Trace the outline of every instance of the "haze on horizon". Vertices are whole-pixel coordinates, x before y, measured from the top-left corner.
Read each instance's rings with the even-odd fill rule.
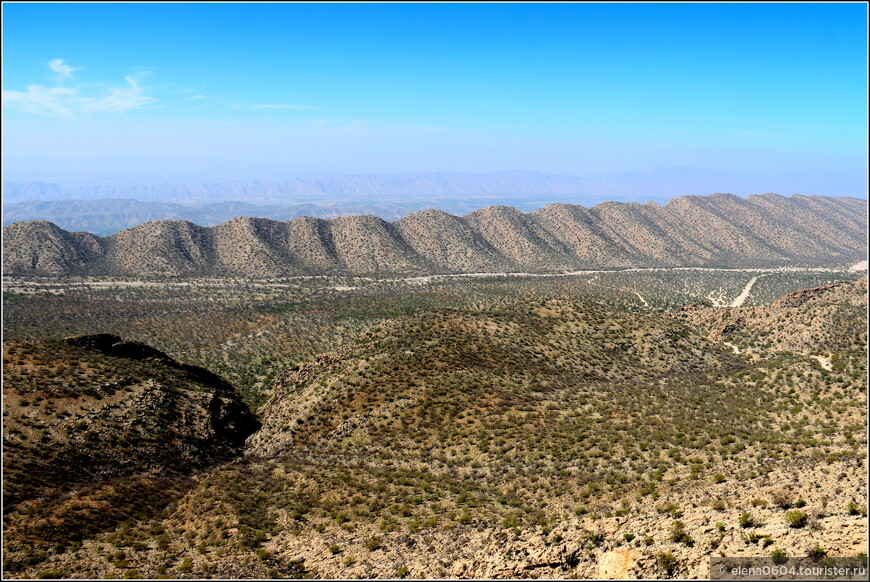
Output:
[[[703,168],[722,173],[764,175],[816,173],[867,181],[867,8],[865,3],[735,4],[55,4],[7,3],[3,4],[3,177],[5,181],[48,181],[66,185],[187,181],[270,180],[353,173],[533,171],[571,176],[604,176],[654,168]]]

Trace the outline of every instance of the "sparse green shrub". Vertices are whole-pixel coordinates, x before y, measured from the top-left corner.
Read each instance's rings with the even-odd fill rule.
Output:
[[[754,526],[754,521],[751,515],[747,512],[743,512],[740,516],[739,521],[739,525],[743,528],[749,528]]]
[[[678,561],[677,560],[670,551],[666,552],[660,552],[656,554],[656,564],[660,570],[669,576],[672,576],[678,565]]]
[[[589,532],[586,536],[587,540],[594,546],[598,546],[604,541],[605,537],[604,533],[598,532]]]
[[[785,563],[787,559],[787,555],[786,552],[780,549],[777,549],[772,551],[770,555],[774,563],[779,565]]]
[[[748,532],[741,534],[741,539],[749,544],[756,544],[759,539],[758,535],[754,532]]]
[[[685,530],[685,524],[681,521],[677,521],[671,526],[670,536],[671,540],[676,543],[682,543],[687,546],[691,546],[694,545],[694,540]]]
[[[847,506],[847,511],[849,515],[858,515],[867,516],[867,507],[858,504],[854,502],[850,502]]]
[[[257,548],[255,551],[255,556],[262,561],[266,561],[267,559],[271,557],[271,554],[266,550],[262,548]]]
[[[808,516],[805,512],[798,510],[791,510],[786,512],[785,517],[785,521],[788,526],[792,528],[800,528],[805,526],[808,520]]]

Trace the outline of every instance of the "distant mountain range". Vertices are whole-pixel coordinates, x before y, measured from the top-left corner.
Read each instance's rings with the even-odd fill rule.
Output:
[[[594,187],[587,179],[531,172],[507,171],[490,173],[456,173],[446,172],[328,176],[315,178],[303,178],[282,182],[258,181],[232,181],[213,183],[178,183],[81,186],[66,188],[57,184],[40,182],[18,183],[4,183],[4,199],[8,201],[39,200],[130,198],[147,201],[167,201],[193,203],[243,200],[248,202],[295,203],[306,201],[386,200],[429,199],[434,197],[521,196],[584,195],[593,193]]]
[[[769,266],[857,261],[867,258],[867,204],[866,200],[767,194],[742,198],[728,194],[677,197],[665,205],[607,202],[589,208],[556,203],[527,214],[506,206],[491,206],[461,217],[434,210],[419,211],[392,223],[373,216],[344,216],[329,220],[303,216],[287,222],[258,218],[236,218],[210,228],[179,220],[163,220],[141,224],[104,238],[87,233],[72,233],[46,221],[24,221],[4,227],[4,274],[147,276],[220,276],[265,277],[332,274],[365,275],[403,275],[472,272],[547,272],[599,268],[698,266]]]
[[[763,176],[690,168],[669,168],[582,178],[516,171],[485,173],[434,173],[336,176],[277,182],[267,181],[78,186],[70,188],[45,182],[16,183],[3,183],[4,225],[23,220],[48,220],[67,230],[88,232],[104,236],[141,223],[156,220],[186,220],[202,226],[213,226],[239,216],[253,216],[285,221],[304,216],[331,218],[347,215],[370,214],[394,221],[419,210],[433,208],[461,216],[491,205],[510,205],[526,213],[556,202],[589,206],[609,200],[664,203],[673,196],[725,192],[741,195],[768,193],[866,197],[865,181],[832,173],[808,172]]]
[[[3,197],[6,202],[28,200],[88,200],[114,198],[187,203],[211,203],[221,201],[263,202],[289,204],[302,202],[360,200],[368,202],[387,200],[430,200],[434,198],[519,197],[536,200],[564,196],[576,197],[549,201],[589,204],[617,198],[640,197],[662,202],[673,196],[726,192],[742,195],[766,193],[866,197],[867,184],[863,177],[853,177],[830,172],[798,172],[763,175],[746,174],[697,168],[660,168],[609,175],[574,177],[523,171],[480,173],[443,172],[330,176],[277,182],[260,181],[207,183],[181,183],[79,186],[67,188],[57,184],[38,182],[19,183],[7,182],[3,184]]]
[[[26,220],[45,220],[71,231],[81,231],[106,236],[142,223],[157,220],[183,220],[204,226],[213,226],[239,216],[253,216],[285,221],[304,216],[324,218],[334,218],[345,215],[368,214],[380,216],[388,220],[395,220],[432,205],[423,203],[415,204],[363,203],[329,204],[302,203],[289,205],[256,205],[243,202],[229,201],[191,206],[167,202],[151,202],[129,199],[106,199],[102,200],[29,200],[5,205],[3,216],[3,225]]]

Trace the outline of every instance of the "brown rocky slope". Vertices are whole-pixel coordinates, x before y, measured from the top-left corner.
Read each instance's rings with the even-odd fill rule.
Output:
[[[4,464],[4,545],[7,570],[18,568],[51,544],[65,546],[130,519],[148,516],[167,504],[184,489],[186,480],[195,472],[240,456],[246,438],[261,426],[228,383],[205,369],[179,363],[153,347],[105,334],[58,340],[5,344],[4,349],[3,418]]]
[[[58,515],[69,520],[106,503],[106,488],[69,499],[54,512],[22,503],[5,529],[19,545],[5,571],[17,577],[362,578],[707,578],[710,556],[866,555],[866,309],[866,283],[856,281],[801,294],[800,306],[784,307],[781,337],[791,333],[808,354],[829,353],[832,369],[782,343],[767,343],[767,327],[744,325],[741,354],[708,333],[723,309],[700,307],[666,313],[627,311],[619,295],[589,292],[494,298],[491,303],[433,309],[380,321],[338,348],[292,367],[278,379],[262,412],[264,427],[248,440],[244,458],[200,473],[161,513],[126,516],[129,522],[71,540],[55,537],[58,547],[33,544],[45,532],[70,533],[44,524]],[[95,342],[112,353],[162,358],[138,344]],[[820,334],[803,336],[801,325],[831,317],[838,322]],[[149,496],[124,491],[121,484],[108,505]]]
[[[698,266],[724,265],[754,267],[856,261],[866,257],[867,201],[851,198],[763,195],[742,198],[728,194],[676,197],[666,205],[607,202],[591,208],[557,203],[526,214],[509,207],[492,206],[460,218],[433,210],[421,211],[391,223],[372,216],[349,216],[328,220],[304,217],[287,222],[253,218],[237,218],[209,229],[184,221],[158,221],[142,224],[104,238],[85,233],[69,233],[45,221],[18,222],[4,228],[4,275],[210,276],[270,277],[313,274],[383,275],[515,271],[539,272],[602,268]]]

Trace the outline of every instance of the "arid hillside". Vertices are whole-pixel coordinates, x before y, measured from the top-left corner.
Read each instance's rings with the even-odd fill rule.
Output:
[[[372,216],[348,216],[328,220],[304,217],[285,222],[259,218],[237,218],[207,229],[185,221],[158,221],[142,224],[103,238],[86,233],[71,233],[45,221],[20,222],[4,227],[4,275],[91,275],[156,277],[201,276],[271,277],[297,275],[381,275],[477,272],[546,272],[601,268],[695,266],[751,266],[814,265],[855,261],[866,257],[867,201],[850,198],[764,195],[742,198],[728,194],[676,197],[666,205],[607,202],[591,208],[557,203],[524,215],[512,207],[492,206],[459,218],[436,210],[419,211],[392,223]]]
[[[128,513],[126,521],[109,522],[64,540],[55,529],[39,526],[102,502],[102,493],[58,505],[49,494],[15,507],[7,517],[7,575],[82,577],[293,577],[338,578],[466,577],[483,578],[706,578],[710,556],[855,556],[866,552],[866,310],[866,280],[792,293],[770,307],[728,308],[697,306],[667,312],[639,311],[629,294],[581,284],[539,287],[537,293],[510,295],[493,288],[475,295],[469,306],[431,307],[384,318],[336,347],[292,366],[279,376],[260,410],[262,428],[247,439],[243,459],[206,469],[176,487],[158,512]],[[59,416],[65,434],[72,434],[81,406],[58,398],[21,405],[16,387],[15,427],[35,422],[32,411]],[[747,323],[758,308],[783,319],[779,327],[743,324],[737,344],[710,332],[742,315]],[[36,359],[62,376],[64,389],[89,370],[80,363],[87,347],[67,370],[59,361]],[[34,346],[19,344],[10,356],[20,383],[33,382],[21,369]],[[808,335],[802,326],[825,318],[839,323]],[[121,420],[125,417],[109,395],[98,402]],[[64,437],[45,430],[26,437],[61,442]],[[119,450],[118,437],[103,436],[106,450]],[[22,435],[9,433],[6,442],[22,442]],[[135,490],[123,498],[150,497]]]
[[[4,346],[3,362],[4,444],[4,546],[7,572],[40,556],[41,548],[63,548],[103,531],[112,531],[129,520],[152,516],[178,496],[194,473],[239,456],[246,438],[261,426],[227,383],[207,370],[179,363],[150,346],[103,334],[58,341],[10,343]]]
[[[864,324],[866,320],[867,276],[853,281],[844,281],[813,288],[795,291],[774,301],[768,306],[729,308],[713,308],[697,305],[692,305],[673,311],[671,315],[705,331],[708,338],[715,341],[726,342],[737,351],[756,353],[770,349],[816,357],[828,370],[846,353],[863,348],[867,340]]]

